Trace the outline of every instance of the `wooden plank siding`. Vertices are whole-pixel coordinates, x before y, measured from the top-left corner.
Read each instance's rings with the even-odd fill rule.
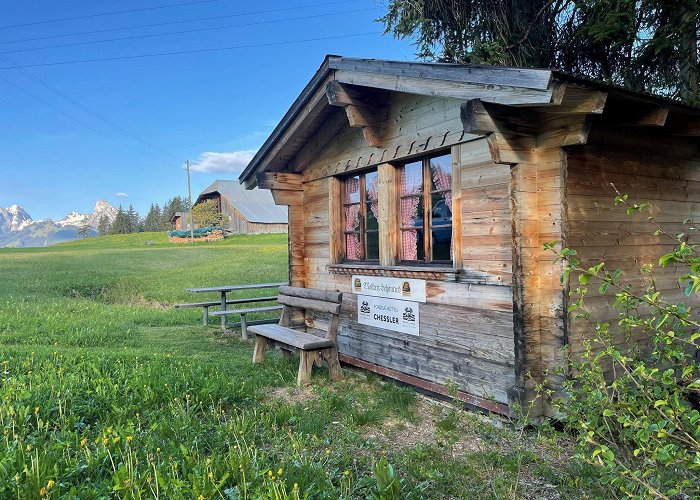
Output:
[[[601,126],[586,145],[567,149],[567,178],[566,182],[567,214],[566,245],[577,250],[584,268],[603,261],[609,269],[619,268],[623,271],[622,279],[633,284],[635,290],[641,290],[645,285],[639,270],[642,265],[652,263],[658,289],[670,300],[700,305],[697,297],[684,297],[677,280],[684,272],[678,267],[659,268],[658,258],[673,249],[674,243],[669,237],[655,235],[656,226],[645,218],[651,216],[672,234],[688,231],[683,220],[697,219],[700,214],[700,164],[697,160],[700,148],[691,140],[665,137],[637,130],[633,138],[622,129]],[[591,313],[591,321],[608,321],[615,325],[619,313],[611,307],[614,294],[600,295],[596,286],[590,286],[586,306]],[[591,336],[592,326],[585,321],[570,319],[569,335],[570,349],[574,355],[584,350],[583,341]],[[625,206],[614,207],[616,193],[613,184],[621,193],[630,195],[630,201],[636,203],[649,202],[653,205],[647,215],[626,216]],[[645,351],[649,345],[649,339],[643,333],[630,338],[619,332],[614,342],[619,345],[634,345]],[[690,243],[698,243],[695,237]]]
[[[461,130],[459,100],[394,93],[382,131],[386,147],[369,149],[360,130],[344,127],[312,158],[303,149],[300,154],[308,163],[297,167],[303,175],[303,207],[290,206],[290,239],[303,239],[303,244],[291,244],[294,252],[290,255],[292,282],[302,286],[344,292],[344,299],[339,332],[339,346],[341,354],[438,384],[454,381],[464,392],[507,404],[515,382],[514,372],[513,303],[512,294],[510,176],[509,166],[493,164],[485,139],[463,134]],[[457,281],[427,280],[427,303],[420,305],[420,336],[406,335],[357,323],[356,295],[351,293],[350,275],[332,273],[328,265],[338,263],[340,250],[329,242],[329,234],[336,234],[329,221],[338,224],[338,214],[331,214],[330,210],[339,210],[341,205],[333,198],[339,195],[339,184],[334,175],[414,157],[429,151],[448,151],[456,144],[457,157],[453,159],[453,175],[459,178],[453,184],[462,188],[452,200],[462,204],[453,208],[461,217],[461,261]],[[324,318],[309,316],[306,321],[312,326]],[[299,253],[303,253],[303,265],[299,265]],[[303,220],[303,229],[293,227]],[[308,144],[318,144],[312,137]]]

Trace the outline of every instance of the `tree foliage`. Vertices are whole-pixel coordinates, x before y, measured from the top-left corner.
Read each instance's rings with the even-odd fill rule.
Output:
[[[557,259],[564,263],[563,279],[575,276],[578,281],[569,310],[576,320],[591,322],[590,336],[584,343],[585,350],[578,358],[572,359],[571,374],[564,387],[568,397],[558,402],[566,416],[568,428],[578,437],[578,449],[581,457],[600,468],[606,481],[619,487],[624,494],[637,498],[694,498],[700,495],[700,313],[695,307],[667,296],[658,288],[652,263],[641,267],[641,279],[628,277],[619,269],[608,269],[603,261],[590,267],[582,267],[575,250],[566,248],[555,250],[557,243],[550,243],[545,246],[557,253]],[[658,267],[675,267],[681,285],[691,304],[696,303],[700,290],[700,254],[697,246],[689,243],[689,238],[698,231],[693,221],[686,221],[687,232],[680,234],[667,233],[662,226],[655,226],[655,234],[675,243],[675,250],[659,258]],[[594,285],[600,294],[615,294],[611,304],[619,313],[617,322],[593,322],[585,297]],[[619,195],[615,203],[626,205],[628,215],[645,214],[650,204],[634,204],[625,196]]]
[[[554,67],[592,77],[640,91],[648,91],[694,103],[700,103],[698,47],[700,39],[700,1],[690,0],[389,0],[387,13],[379,20],[385,25],[385,32],[400,38],[413,37],[421,59],[461,63],[532,67]]]
[[[192,216],[197,226],[202,227],[216,226],[220,227],[225,225],[229,220],[227,216],[219,212],[217,203],[215,199],[209,199],[193,205],[192,212]]]

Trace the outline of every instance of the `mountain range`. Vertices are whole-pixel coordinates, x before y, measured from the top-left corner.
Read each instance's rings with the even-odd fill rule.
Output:
[[[96,235],[99,222],[102,216],[106,216],[111,224],[116,216],[118,210],[104,200],[98,200],[92,213],[86,214],[75,212],[70,213],[60,220],[56,221],[50,219],[34,220],[20,205],[13,205],[8,208],[0,208],[0,247],[23,247],[46,246],[66,241],[79,239],[78,230],[84,227],[87,235],[92,236]]]

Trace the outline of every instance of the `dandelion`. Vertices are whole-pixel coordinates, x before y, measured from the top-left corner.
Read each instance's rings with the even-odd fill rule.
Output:
[[[293,486],[294,490],[298,490],[299,488],[299,487],[298,483],[295,482]]]
[[[133,441],[133,436],[127,436],[126,439],[128,443],[129,441],[129,443]]]
[[[115,444],[119,443],[121,438],[118,436],[113,438],[113,443]]]
[[[26,446],[26,450],[29,452],[32,451],[33,447],[31,444],[29,444]]]
[[[83,438],[80,442],[80,446],[82,447],[86,446],[87,442],[88,442],[87,438]]]
[[[273,476],[273,472],[272,470],[268,470],[268,476],[271,477]]]
[[[105,437],[106,438],[103,438],[102,443],[105,447],[106,446],[109,444],[109,438]]]
[[[283,469],[281,468],[279,468],[277,472],[278,477],[279,476],[282,476],[283,474]]]
[[[161,448],[159,447],[158,448],[157,446],[156,451],[158,454],[161,450]]]
[[[331,452],[331,450],[330,449],[326,449],[325,452],[326,454],[330,454]]]
[[[41,487],[39,494],[41,498],[42,497],[46,496],[47,491],[45,487]]]
[[[204,496],[200,494],[197,499],[198,500],[205,500],[205,497]]]
[[[210,471],[208,474],[208,478],[213,480],[213,472]]]
[[[345,470],[344,473],[344,474],[347,478],[348,476],[349,478],[350,472],[349,470]]]
[[[53,480],[49,480],[47,484],[46,489],[49,490],[53,488],[55,484],[55,481]]]

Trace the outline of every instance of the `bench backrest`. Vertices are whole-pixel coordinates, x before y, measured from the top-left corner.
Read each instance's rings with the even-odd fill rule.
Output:
[[[338,321],[342,303],[342,292],[327,291],[309,288],[303,288],[288,286],[279,287],[278,303],[285,306],[279,324],[283,326],[290,326],[292,318],[290,308],[298,308],[318,312],[331,314],[331,319],[327,333],[327,337],[335,342],[337,338]]]

